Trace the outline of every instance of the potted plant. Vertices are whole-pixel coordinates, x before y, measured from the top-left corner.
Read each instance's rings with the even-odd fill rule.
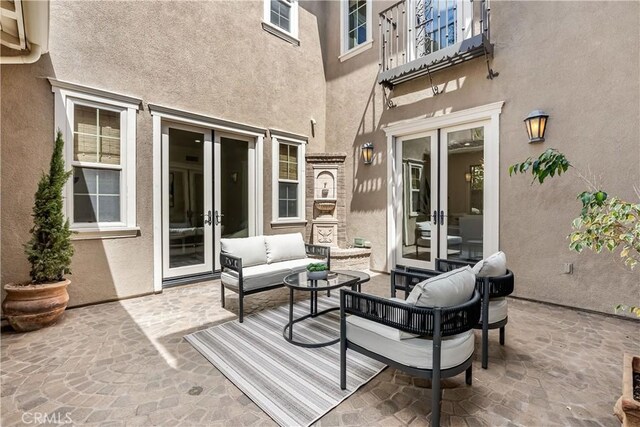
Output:
[[[55,323],[65,310],[69,299],[67,287],[71,282],[63,276],[70,273],[70,266],[73,249],[70,239],[71,234],[68,221],[64,218],[62,192],[65,184],[72,172],[65,171],[63,156],[64,143],[62,133],[58,130],[53,153],[51,158],[49,174],[43,174],[38,184],[33,211],[34,224],[30,231],[31,239],[25,247],[25,252],[31,265],[31,281],[24,283],[12,283],[5,285],[6,297],[2,304],[3,313],[15,330],[23,332],[36,330]]]
[[[312,263],[307,266],[307,278],[310,280],[319,280],[326,279],[328,272],[328,266],[324,263]]]

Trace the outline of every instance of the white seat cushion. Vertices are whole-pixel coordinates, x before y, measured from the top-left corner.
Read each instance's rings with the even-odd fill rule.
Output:
[[[286,234],[265,236],[266,254],[268,263],[272,263],[296,259],[306,258],[306,253],[305,244],[301,233],[292,233],[290,234]]]
[[[475,290],[475,276],[470,267],[466,266],[439,275],[417,284],[413,289],[407,299],[407,303],[425,307],[448,307],[462,304],[470,300]]]
[[[489,300],[489,316],[488,323],[491,324],[496,323],[503,320],[507,318],[508,312],[508,304],[506,298],[502,297]],[[482,314],[480,318],[480,323],[482,323]]]
[[[243,268],[243,274],[244,290],[251,290],[283,283],[286,276],[294,272],[303,270],[311,263],[317,262],[317,260],[309,258],[292,260]],[[221,275],[221,280],[224,285],[234,290],[238,290],[238,273],[227,269]]]
[[[284,268],[288,269],[292,271],[301,271],[305,269],[308,265],[313,263],[317,263],[319,261],[316,259],[308,258],[304,258],[278,262],[268,265],[282,269]]]
[[[263,264],[250,267],[243,268],[243,290],[251,290],[283,283],[284,277],[292,272],[291,268],[284,267],[280,267],[267,264]],[[226,269],[221,275],[221,280],[224,286],[236,291],[239,288],[238,283],[238,274],[234,271]]]
[[[375,353],[398,362],[404,365],[424,369],[432,369],[433,343],[430,339],[423,338],[399,339],[398,330],[369,320],[354,316],[350,316],[346,318],[347,326],[347,340]],[[442,339],[441,350],[441,368],[446,369],[455,367],[467,360],[474,352],[474,335],[472,330],[463,333]]]
[[[243,267],[249,267],[267,263],[267,254],[264,236],[253,236],[255,237],[239,238],[224,238],[220,240],[221,244],[221,251],[224,253],[241,258]]]
[[[477,277],[493,277],[505,275],[507,273],[506,260],[506,255],[501,251],[500,251],[478,262],[473,268],[473,270]]]

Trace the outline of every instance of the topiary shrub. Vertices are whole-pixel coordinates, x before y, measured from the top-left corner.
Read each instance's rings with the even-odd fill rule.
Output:
[[[49,174],[43,174],[38,184],[38,188],[35,194],[35,201],[32,213],[34,224],[30,231],[31,239],[25,247],[25,252],[31,265],[31,283],[37,284],[62,281],[65,274],[71,274],[70,265],[74,250],[70,240],[71,233],[68,220],[64,217],[63,206],[63,189],[72,172],[64,169],[63,149],[64,145],[61,131],[58,130],[55,142],[55,147],[51,158]]]

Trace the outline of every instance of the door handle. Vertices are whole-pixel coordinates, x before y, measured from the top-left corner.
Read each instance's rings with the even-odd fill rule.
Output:
[[[212,223],[212,214],[210,209],[205,215],[204,213],[204,224],[209,225],[209,227]]]
[[[436,225],[438,224],[438,217],[437,210],[434,210],[433,213],[433,224]]]
[[[440,224],[441,226],[445,224],[444,223],[445,214],[443,210],[441,210],[440,213]]]
[[[224,214],[219,213],[216,209],[215,214],[215,225],[217,225],[221,224],[222,220],[222,217],[224,217]]]

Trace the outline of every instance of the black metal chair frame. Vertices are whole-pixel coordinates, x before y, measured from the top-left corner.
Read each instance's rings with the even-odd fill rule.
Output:
[[[447,369],[441,369],[441,341],[443,337],[456,335],[472,329],[479,321],[481,305],[480,296],[477,290],[468,302],[454,307],[428,308],[409,305],[376,296],[340,289],[340,385],[342,390],[346,389],[346,356],[349,349],[415,376],[432,380],[432,425],[440,425],[441,379],[454,376],[466,371],[465,380],[467,385],[472,385],[472,366],[473,354],[460,365]],[[356,316],[409,333],[431,338],[433,343],[433,352],[432,369],[423,369],[405,365],[366,349],[348,340],[346,334],[346,315]]]
[[[511,294],[514,288],[514,276],[512,271],[507,270],[507,274],[501,276],[487,277],[476,277],[476,288],[482,297],[482,317],[475,328],[482,330],[482,365],[483,369],[488,369],[488,330],[499,329],[499,339],[500,345],[505,345],[505,327],[508,322],[508,316],[500,321],[492,323],[488,322],[489,304],[492,299],[505,297]],[[465,266],[472,266],[476,263],[456,260],[436,259],[435,264],[436,270],[429,270],[412,267],[398,266],[391,271],[391,296],[395,297],[398,290],[404,290],[406,299],[414,286],[418,283],[446,272]],[[400,277],[404,283],[398,283]]]
[[[244,290],[243,279],[243,273],[242,258],[228,254],[220,253],[220,262],[223,273],[227,269],[238,273],[238,290],[228,288],[232,291],[238,293],[239,307],[239,322],[242,323],[244,319],[244,297],[248,295],[259,293],[265,291],[283,287],[283,283],[267,286],[249,290]],[[330,247],[310,244],[305,244],[306,255],[311,257],[324,258],[328,268],[330,269]],[[225,287],[221,280],[221,306],[225,308]]]

